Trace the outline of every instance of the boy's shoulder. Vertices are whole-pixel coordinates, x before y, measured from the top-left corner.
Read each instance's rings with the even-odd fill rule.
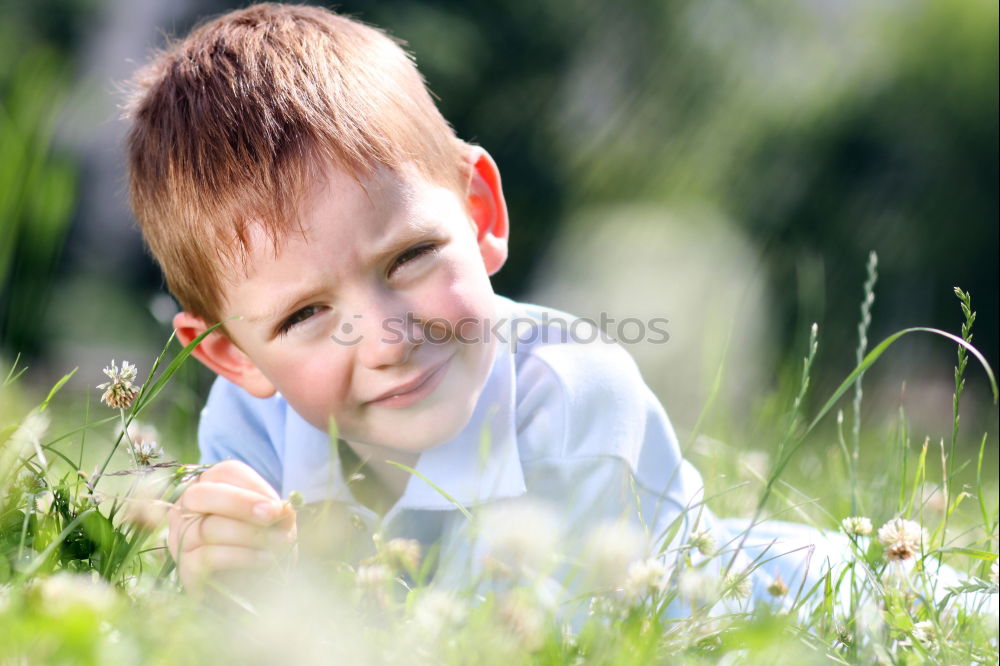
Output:
[[[539,429],[549,431],[521,442],[523,455],[530,457],[609,455],[620,456],[636,465],[652,419],[661,422],[659,430],[673,440],[673,433],[662,406],[645,382],[635,361],[624,347],[601,330],[595,322],[558,310],[530,303],[522,303],[498,296],[499,309],[510,322],[507,349],[512,353],[516,377],[516,411],[519,430]]]

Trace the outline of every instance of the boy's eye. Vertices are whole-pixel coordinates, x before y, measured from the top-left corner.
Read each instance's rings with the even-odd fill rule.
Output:
[[[434,244],[424,244],[409,249],[398,256],[389,270],[389,277],[391,277],[396,270],[406,264],[422,256],[436,251],[438,247]]]
[[[281,324],[278,329],[278,334],[282,335],[286,333],[291,329],[312,317],[322,309],[322,306],[311,305],[300,309],[294,313],[283,322]]]

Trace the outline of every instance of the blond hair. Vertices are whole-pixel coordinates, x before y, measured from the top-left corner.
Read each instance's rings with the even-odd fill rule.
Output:
[[[377,29],[317,7],[263,4],[225,14],[195,29],[188,37],[169,46],[136,74],[126,116],[131,122],[127,143],[130,201],[149,249],[162,268],[169,288],[184,309],[211,324],[221,316],[224,268],[247,259],[250,225],[259,223],[277,250],[281,238],[296,226],[298,206],[318,168],[332,164],[360,179],[382,166],[395,170],[410,162],[429,180],[461,192],[468,177],[465,147],[438,111],[416,67],[399,43]]]

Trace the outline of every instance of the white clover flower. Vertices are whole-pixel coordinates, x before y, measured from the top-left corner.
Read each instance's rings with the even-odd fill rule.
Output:
[[[163,451],[159,444],[154,441],[143,441],[133,444],[132,449],[137,463],[141,466],[149,466],[153,460],[162,457]]]
[[[842,529],[848,536],[867,536],[872,533],[873,527],[870,518],[858,516],[844,518],[840,525]]]
[[[356,571],[356,581],[359,587],[366,588],[376,588],[381,587],[393,579],[393,572],[387,565],[379,563],[359,565]]]
[[[458,626],[465,620],[468,610],[465,604],[450,592],[434,587],[429,587],[418,597],[413,607],[413,622],[421,631],[424,635],[435,637],[450,628]]]
[[[719,592],[718,579],[701,569],[685,569],[678,578],[678,593],[692,604],[702,604],[717,600]]]
[[[147,529],[153,530],[162,525],[166,519],[171,503],[162,498],[170,484],[171,474],[163,472],[157,473],[153,469],[141,478],[125,500],[124,520]]]
[[[651,558],[635,562],[629,567],[624,585],[622,590],[625,598],[631,601],[635,601],[651,593],[665,590],[669,582],[671,570],[660,558]]]
[[[750,575],[744,571],[737,573],[730,573],[726,575],[722,582],[722,587],[726,597],[734,599],[744,599],[749,597],[752,592],[752,581]]]
[[[489,557],[508,567],[514,572],[533,575],[543,571],[551,564],[559,542],[558,522],[551,508],[538,502],[522,501],[509,501],[488,507],[482,512],[481,534],[489,549]]]
[[[122,368],[118,368],[113,359],[111,366],[103,369],[103,371],[110,381],[101,384],[95,387],[105,391],[100,400],[108,406],[120,409],[126,409],[130,407],[140,389],[133,383],[137,375],[136,366],[127,361],[122,361]]]
[[[47,460],[41,447],[42,442],[48,430],[51,421],[48,414],[36,408],[30,412],[25,417],[11,436],[9,441],[12,445],[12,450],[15,455],[26,457],[30,451],[35,453],[43,467],[47,467]]]
[[[11,586],[4,584],[0,584],[0,615],[7,611],[11,605],[10,601],[11,593]]]
[[[933,648],[936,642],[937,635],[937,631],[934,625],[931,621],[921,621],[915,623],[911,631],[911,636],[920,644],[929,649]]]
[[[545,614],[529,594],[516,592],[506,596],[501,602],[498,610],[500,618],[524,649],[530,652],[539,649],[545,641]]]
[[[631,523],[624,521],[599,524],[588,536],[584,552],[584,562],[588,578],[598,586],[609,588],[621,586],[625,578],[629,565],[642,557],[645,549],[645,538],[641,531]]]
[[[149,441],[158,442],[160,438],[157,430],[154,425],[135,420],[131,420],[126,428],[126,432],[128,440],[134,443],[145,442]]]
[[[990,580],[994,585],[998,585],[998,561],[994,560],[991,565],[990,570]]]
[[[913,559],[920,552],[921,546],[926,538],[924,529],[916,522],[897,517],[889,521],[878,530],[878,539],[885,548],[886,559],[890,561],[903,561]]]
[[[38,580],[34,585],[34,590],[41,608],[50,615],[61,615],[76,609],[85,609],[97,615],[105,614],[111,610],[117,601],[114,591],[99,578],[65,572],[59,572],[47,578]]]
[[[54,493],[50,490],[45,490],[35,496],[35,505],[37,512],[44,514],[49,514],[55,499]]]
[[[780,573],[777,573],[767,588],[768,595],[778,598],[785,596],[789,591],[788,586],[783,579]]]
[[[697,550],[704,556],[710,556],[715,554],[717,548],[717,544],[714,535],[707,529],[701,529],[691,533],[689,540],[689,546]]]
[[[386,564],[398,571],[415,572],[419,567],[421,556],[421,544],[418,540],[403,538],[394,538],[385,543],[381,550],[380,555]]]

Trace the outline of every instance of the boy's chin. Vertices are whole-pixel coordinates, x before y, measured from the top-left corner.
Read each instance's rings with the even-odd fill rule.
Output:
[[[464,418],[452,418],[445,422],[441,419],[425,423],[413,423],[383,438],[376,444],[384,448],[409,453],[418,453],[435,448],[456,437],[467,425],[471,416],[471,411],[467,414],[463,414]]]
[[[346,429],[339,435],[348,442],[365,444],[385,449],[409,453],[418,453],[438,447],[459,435],[468,424],[475,410],[475,400],[465,405],[447,404],[446,415],[433,409],[419,414],[410,419],[387,419],[380,424],[379,432],[358,433],[358,437],[351,437],[352,433]]]

